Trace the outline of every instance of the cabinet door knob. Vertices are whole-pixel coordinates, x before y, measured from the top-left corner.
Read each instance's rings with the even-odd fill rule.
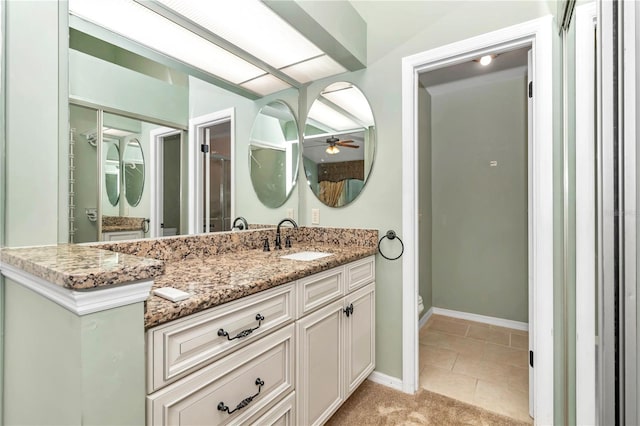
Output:
[[[346,315],[348,317],[353,314],[354,311],[353,304],[350,304],[350,305],[344,308],[343,311]]]

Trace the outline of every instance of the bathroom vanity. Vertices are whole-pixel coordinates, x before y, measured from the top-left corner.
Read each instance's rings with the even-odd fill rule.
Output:
[[[105,365],[104,374],[86,373],[97,393],[105,393],[111,404],[110,410],[99,411],[101,424],[120,423],[110,413],[121,404],[132,404],[132,414],[124,420],[130,424],[165,425],[196,424],[323,424],[375,368],[375,260],[377,231],[301,227],[282,231],[292,236],[293,248],[262,252],[263,239],[273,239],[274,229],[119,242],[107,242],[86,246],[65,245],[50,247],[5,249],[1,251],[3,276],[80,316],[96,314],[107,308],[113,317],[120,307],[144,303],[143,314],[129,328],[131,342],[139,338],[146,340],[143,370],[132,368],[134,377],[126,377],[122,359]],[[123,386],[114,384],[118,380],[133,384],[142,379],[147,408],[140,411],[127,398]],[[170,286],[191,293],[187,300],[172,302],[153,295],[152,289]],[[295,260],[282,257],[305,252],[330,254],[313,260]],[[123,351],[104,346],[92,350],[115,358]],[[93,327],[108,329],[114,319],[90,322]],[[83,405],[77,409],[87,418],[99,415]],[[134,298],[123,294],[134,287],[138,295]],[[107,295],[98,302],[89,300],[100,293]],[[98,339],[91,339],[92,344],[102,345]]]

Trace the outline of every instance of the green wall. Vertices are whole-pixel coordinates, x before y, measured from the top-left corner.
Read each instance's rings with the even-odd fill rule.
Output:
[[[433,304],[438,307],[528,323],[527,170],[527,117],[526,80],[524,72],[501,81],[487,83],[479,79],[477,86],[460,89],[455,87],[438,94],[432,93],[432,191],[433,213],[432,220]],[[490,161],[497,161],[497,167],[490,167]]]
[[[6,81],[12,83],[6,87],[6,151],[5,242],[7,246],[15,246],[56,243],[58,236],[58,220],[56,212],[58,208],[58,146],[55,142],[58,138],[59,125],[58,106],[58,44],[58,3],[47,1],[11,1],[5,3],[7,16],[6,37]]]
[[[86,54],[75,50],[69,50],[69,68],[70,96],[76,99],[112,109],[118,111],[134,113],[139,115],[186,126],[188,109],[188,88],[181,85],[174,85]]]
[[[368,24],[368,69],[343,74],[312,83],[308,86],[306,104],[307,109],[321,90],[330,83],[342,80],[350,81],[358,85],[370,102],[377,125],[377,150],[370,178],[360,196],[348,206],[336,209],[327,207],[305,188],[300,190],[300,222],[310,224],[311,209],[319,208],[321,226],[356,227],[378,229],[381,236],[391,228],[402,238],[402,154],[401,61],[404,57],[467,38],[550,14],[555,12],[555,4],[548,2],[511,1],[481,2],[407,2],[379,1],[370,11],[370,15],[364,17]],[[377,303],[376,338],[379,343],[376,352],[376,370],[393,377],[402,377],[402,262],[389,261],[378,256],[376,260],[376,297]],[[425,19],[419,31],[407,34],[401,21],[393,10],[406,10],[406,19]],[[558,129],[562,120],[558,112],[554,112],[554,128]],[[560,74],[554,81],[554,93],[559,90]],[[404,36],[396,43],[391,42],[396,32]],[[561,142],[560,133],[556,132],[554,147]],[[553,56],[557,59],[557,39]],[[554,106],[561,105],[560,100],[555,98]],[[562,189],[554,183],[557,191]],[[563,232],[561,228],[553,233]],[[554,251],[559,247],[556,242]]]
[[[78,317],[72,313],[10,280],[5,280],[6,299],[5,314],[5,391],[4,400],[5,404],[4,425],[80,425],[82,419],[78,403],[82,398],[82,377],[79,324]]]
[[[122,425],[145,424],[145,349],[143,319],[143,302],[80,317],[11,280],[6,280],[6,311],[5,382],[6,383],[4,425]]]
[[[433,305],[433,286],[432,273],[433,269],[432,254],[432,168],[432,97],[424,87],[420,86],[418,93],[418,133],[419,143],[418,150],[419,162],[418,191],[419,195],[418,204],[419,214],[418,233],[419,255],[418,259],[419,267],[418,277],[419,283],[419,293],[423,299],[424,311],[419,315],[424,316]]]

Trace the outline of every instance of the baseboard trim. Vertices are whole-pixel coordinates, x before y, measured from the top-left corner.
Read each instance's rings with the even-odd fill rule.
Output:
[[[403,384],[402,380],[385,374],[377,371],[373,371],[368,377],[368,380],[388,387],[399,391],[403,391]]]
[[[432,314],[442,315],[457,318],[503,327],[525,331],[529,331],[528,323],[510,320],[499,318],[464,312],[441,308],[433,307],[429,311],[433,310]]]
[[[431,307],[419,320],[418,327],[420,329],[424,326],[433,314],[434,313],[433,309],[435,308]]]

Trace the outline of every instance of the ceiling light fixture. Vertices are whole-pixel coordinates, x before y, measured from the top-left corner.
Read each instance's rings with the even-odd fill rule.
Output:
[[[335,145],[331,145],[327,147],[325,151],[326,153],[331,155],[339,153],[340,151]]]
[[[480,65],[484,66],[488,66],[492,61],[494,59],[499,55],[495,54],[491,54],[489,55],[485,55],[478,59],[474,59],[474,61],[480,63]]]

